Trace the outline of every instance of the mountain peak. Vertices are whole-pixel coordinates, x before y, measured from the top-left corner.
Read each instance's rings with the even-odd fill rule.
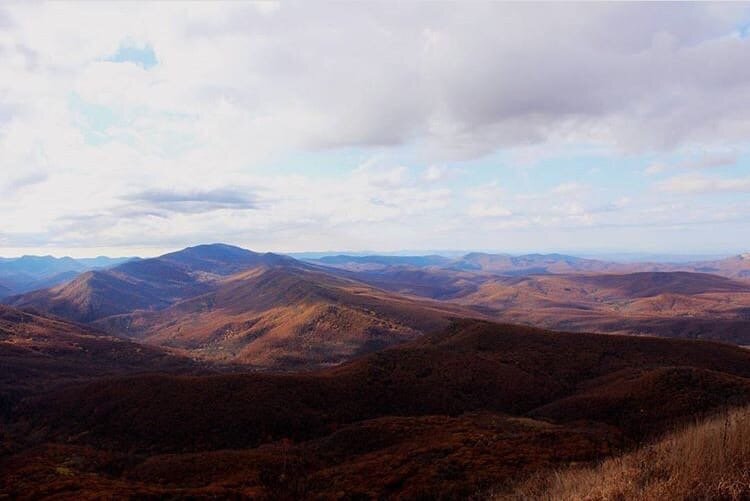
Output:
[[[187,267],[194,271],[202,271],[222,275],[226,275],[259,265],[292,264],[298,262],[289,257],[271,253],[262,254],[239,247],[220,243],[193,246],[161,256],[157,260]]]
[[[165,257],[177,255],[207,255],[223,253],[242,254],[248,254],[257,255],[258,253],[233,245],[221,243],[212,243],[208,244],[201,244],[187,247],[183,249],[166,254],[160,257]]]

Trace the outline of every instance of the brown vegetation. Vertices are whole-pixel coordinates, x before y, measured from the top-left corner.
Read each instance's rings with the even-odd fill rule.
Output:
[[[670,434],[655,443],[623,456],[608,459],[595,466],[570,468],[535,476],[510,493],[497,494],[496,499],[540,500],[559,501],[636,499],[641,500],[701,499],[706,500],[741,500],[750,498],[750,409],[745,408],[727,412]]]
[[[501,484],[509,488],[523,477],[573,462],[588,462],[617,454],[689,420],[729,405],[750,403],[750,352],[728,345],[704,342],[549,332],[531,328],[464,320],[438,333],[325,370],[293,374],[233,374],[202,376],[142,375],[102,379],[72,385],[29,398],[14,407],[6,428],[8,435],[0,493],[33,497],[55,493],[79,497],[125,493],[134,496],[241,496],[297,499],[312,497],[335,498],[426,497],[463,498]]]
[[[167,373],[192,373],[200,370],[199,364],[161,349],[147,346],[110,336],[83,326],[6,307],[0,305],[0,415],[9,412],[12,405],[29,393],[52,389],[67,383],[90,380],[98,377],[157,371]]]

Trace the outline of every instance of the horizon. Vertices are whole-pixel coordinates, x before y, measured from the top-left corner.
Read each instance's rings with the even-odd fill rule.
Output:
[[[724,253],[672,253],[625,251],[588,251],[574,252],[554,250],[546,251],[538,251],[534,250],[515,252],[493,249],[407,249],[378,251],[374,250],[355,250],[351,249],[319,251],[282,251],[270,249],[261,249],[225,242],[213,242],[209,243],[196,243],[177,248],[165,248],[157,251],[152,249],[147,253],[122,255],[101,253],[83,255],[49,252],[43,254],[25,253],[14,255],[0,255],[0,260],[11,260],[26,257],[49,257],[57,259],[71,258],[76,260],[102,258],[116,259],[135,258],[152,258],[198,246],[227,245],[261,253],[266,252],[293,257],[297,259],[316,259],[327,256],[343,255],[364,257],[371,256],[417,257],[434,255],[449,258],[458,258],[473,253],[500,255],[507,255],[515,257],[529,255],[560,255],[588,259],[626,263],[651,261],[660,262],[686,262],[728,258],[748,253],[743,251]]]
[[[750,7],[746,4],[380,4],[200,3],[185,3],[86,4],[86,30],[80,30],[80,9],[65,3],[16,3],[0,6],[0,49],[6,62],[0,70],[0,219],[0,254],[154,255],[198,241],[235,241],[244,247],[293,253],[315,249],[498,249],[515,254],[527,252],[731,255],[747,251],[746,237],[750,234],[750,111],[744,104],[750,91],[750,72],[739,70],[750,57]]]

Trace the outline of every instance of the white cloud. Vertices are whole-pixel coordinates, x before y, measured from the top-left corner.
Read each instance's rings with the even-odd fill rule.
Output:
[[[738,178],[722,178],[710,177],[699,175],[687,175],[685,176],[679,176],[668,179],[658,185],[658,188],[663,191],[685,194],[708,193],[733,192],[750,192],[750,177]]]
[[[649,176],[650,176],[662,173],[669,168],[665,164],[656,162],[658,163],[653,163],[648,166],[644,169],[644,173]]]
[[[554,187],[551,191],[555,194],[560,195],[580,195],[584,192],[588,190],[588,186],[584,186],[577,182],[567,182],[558,185]]]
[[[694,157],[685,162],[683,166],[684,168],[693,169],[703,169],[730,166],[736,164],[739,159],[739,155],[737,151],[708,151]]]
[[[649,176],[666,172],[671,169],[678,170],[698,170],[711,169],[731,166],[737,164],[740,160],[740,156],[737,150],[729,150],[723,151],[703,151],[686,155],[686,158],[669,163],[661,162],[656,162],[649,165],[643,172]]]
[[[490,204],[492,205],[473,204],[468,207],[468,215],[472,217],[489,218],[507,217],[513,214],[510,210],[500,205]]]
[[[447,166],[431,165],[424,170],[422,177],[425,181],[430,182],[434,182],[439,181],[445,178],[448,174],[450,170]]]

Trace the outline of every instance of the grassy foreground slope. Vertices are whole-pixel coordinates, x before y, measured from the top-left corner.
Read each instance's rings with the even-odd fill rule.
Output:
[[[611,458],[594,467],[571,468],[533,478],[519,487],[511,494],[500,494],[495,499],[551,500],[617,500],[624,499],[657,500],[685,499],[738,500],[750,498],[750,407],[731,411],[677,431],[652,444],[620,457]]]

